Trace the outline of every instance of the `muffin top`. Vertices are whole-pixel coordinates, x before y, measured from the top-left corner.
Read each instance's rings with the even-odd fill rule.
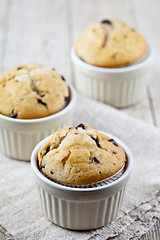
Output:
[[[76,54],[83,60],[89,64],[101,67],[119,67],[127,65],[132,64],[138,60],[144,55],[147,50],[147,44],[143,36],[122,22],[118,20],[103,20],[102,22],[93,24],[86,28],[80,37],[77,41],[75,47]]]
[[[69,128],[65,127],[61,129],[56,132],[43,144],[38,153],[38,166],[42,173],[46,175],[49,179],[65,184],[76,184],[78,185],[94,183],[103,179],[110,177],[119,171],[123,167],[126,160],[126,156],[124,151],[120,145],[111,138],[84,124],[80,124],[75,128],[71,127]]]
[[[59,111],[65,107],[68,103],[69,99],[69,89],[67,85],[63,76],[62,76],[54,70],[49,69],[41,65],[37,64],[27,64],[20,66],[16,67],[6,72],[0,76],[0,113],[7,116],[14,118],[25,119],[32,119],[45,117],[55,113]]]

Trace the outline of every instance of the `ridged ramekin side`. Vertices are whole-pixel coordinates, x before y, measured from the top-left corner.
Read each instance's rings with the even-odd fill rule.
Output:
[[[44,138],[52,134],[59,129],[65,126],[71,126],[73,118],[75,108],[76,100],[76,94],[72,86],[69,84],[71,92],[71,99],[69,104],[63,109],[59,112],[54,114],[47,117],[36,119],[13,119],[0,114],[0,151],[4,154],[12,158],[15,158],[19,160],[30,160],[31,153],[37,143],[41,141]]]
[[[31,164],[35,181],[38,188],[40,200],[43,212],[50,221],[62,227],[75,230],[86,230],[98,228],[107,224],[116,218],[117,215],[122,203],[124,191],[129,178],[133,163],[133,158],[132,153],[125,143],[121,141],[121,140],[110,134],[102,132],[105,134],[116,140],[123,148],[126,154],[126,162],[123,174],[119,173],[119,177],[108,183],[106,178],[103,180],[103,184],[99,183],[95,183],[90,189],[90,187],[68,186],[50,180],[39,170],[37,161],[38,153],[39,149],[48,138],[43,139],[34,149],[31,156]]]
[[[48,193],[40,187],[38,187],[39,193],[42,210],[45,216],[52,222],[60,226],[65,228],[79,230],[83,230],[94,229],[105,225],[115,219],[121,206],[122,201],[124,193],[124,188],[120,190],[114,195],[107,198],[94,201],[72,201],[56,197]]]
[[[75,76],[76,89],[84,95],[103,102],[118,108],[126,107],[136,103],[143,98],[145,93],[147,84],[149,80],[149,66],[153,57],[153,51],[152,47],[148,44],[148,50],[145,56],[140,60],[132,65],[118,68],[103,68],[91,65],[81,60],[76,54],[74,49],[71,50],[71,57],[74,68]]]
[[[106,76],[106,78],[102,77],[100,73],[99,77],[94,77],[93,76],[81,71],[80,72],[78,68],[75,68],[75,75],[76,89],[81,93],[86,96],[103,102],[113,106],[119,108],[125,107],[135,103],[142,99],[145,93],[146,87],[148,83],[149,78],[148,77],[148,72],[147,70],[142,74],[138,72],[130,74],[123,74],[125,73],[118,75]]]
[[[0,127],[0,151],[4,154],[12,158],[14,158],[20,160],[30,160],[31,153],[33,150],[36,144],[44,138],[52,134],[52,133],[65,126],[70,126],[71,124],[71,119],[68,119],[61,123],[47,129],[42,128],[36,131],[24,132],[18,131],[20,130],[10,129]]]

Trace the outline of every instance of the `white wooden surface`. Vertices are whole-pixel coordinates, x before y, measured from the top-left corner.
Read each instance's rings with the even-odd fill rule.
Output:
[[[142,101],[136,105],[126,109],[120,110],[127,114],[131,115],[147,123],[160,127],[160,93],[159,95],[160,84],[159,75],[160,77],[159,57],[160,53],[159,38],[159,32],[160,28],[159,23],[160,19],[159,14],[160,4],[160,0],[140,0],[83,0],[33,0],[22,1],[16,0],[0,0],[0,7],[0,73],[19,64],[31,62],[37,62],[46,65],[50,67],[54,67],[64,75],[68,80],[74,83],[74,78],[69,56],[70,49],[85,26],[93,22],[99,21],[106,18],[116,18],[122,20],[142,33],[155,49],[155,56],[152,65],[150,80],[150,85],[146,91],[146,95]]]
[[[43,64],[49,67],[54,67],[65,76],[66,79],[74,84],[74,78],[69,56],[71,48],[85,26],[91,23],[105,19],[120,19],[129,25],[142,33],[155,49],[155,56],[152,65],[150,77],[150,84],[146,90],[146,95],[142,101],[132,107],[120,110],[121,111],[149,124],[160,127],[160,45],[159,41],[160,33],[160,0],[103,0],[28,0],[24,1],[16,0],[0,0],[0,73],[17,65],[31,62],[35,62]]]

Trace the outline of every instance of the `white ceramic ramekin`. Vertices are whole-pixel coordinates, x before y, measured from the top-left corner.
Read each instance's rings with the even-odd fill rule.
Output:
[[[54,114],[47,117],[35,119],[16,119],[5,116],[0,113],[0,151],[4,154],[12,158],[20,160],[30,160],[31,152],[32,154],[33,149],[37,143],[45,137],[51,134],[55,131],[65,126],[70,126],[72,122],[72,119],[74,111],[76,99],[76,95],[75,91],[72,86],[68,84],[71,94],[71,98],[69,104],[63,109],[59,112]]]
[[[117,141],[124,149],[126,153],[127,159],[124,173],[117,179],[107,184],[103,183],[98,185],[97,187],[87,188],[72,187],[56,183],[50,180],[43,175],[38,168],[37,163],[37,154],[39,150],[42,145],[48,138],[46,138],[39,143],[34,149],[31,156],[31,164],[33,171],[35,180],[38,187],[39,194],[42,210],[45,216],[52,222],[62,227],[70,229],[79,230],[85,230],[94,229],[105,225],[113,220],[117,215],[119,209],[120,209],[123,197],[126,184],[129,177],[133,162],[132,154],[128,147],[121,141],[115,137],[107,133],[104,133]]]
[[[76,89],[81,93],[85,95],[94,99],[99,100],[103,102],[118,108],[126,107],[136,103],[143,98],[144,94],[145,94],[146,88],[148,82],[149,74],[148,76],[149,65],[152,59],[153,55],[153,50],[149,44],[148,46],[148,50],[145,56],[139,61],[131,65],[123,67],[115,68],[103,68],[95,66],[88,64],[79,58],[76,54],[74,49],[71,50],[71,56],[72,62],[74,66],[75,71],[75,75]]]

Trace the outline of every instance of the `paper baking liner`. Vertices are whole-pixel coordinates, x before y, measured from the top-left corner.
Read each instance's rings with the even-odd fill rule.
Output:
[[[126,154],[126,162],[122,169],[115,174],[111,177],[92,184],[82,185],[66,185],[55,182],[50,180],[39,170],[37,162],[37,155],[41,145],[47,140],[45,139],[36,146],[32,153],[31,159],[31,163],[34,175],[38,190],[42,211],[47,218],[52,222],[60,226],[68,229],[79,230],[86,230],[98,228],[103,226],[109,223],[115,219],[121,206],[123,198],[126,185],[128,181],[133,162],[132,154],[128,147],[120,140],[110,134],[104,133],[114,139],[122,146]]]
[[[115,191],[111,190],[105,191],[107,195],[103,197],[100,197],[101,193],[98,191],[102,188],[114,182],[117,182],[125,171],[127,163],[121,170],[111,177],[95,183],[86,185],[66,185],[51,181],[61,186],[66,188],[66,190],[60,193],[61,197],[57,196],[55,190],[49,190],[43,186],[38,184],[38,189],[40,200],[42,210],[45,216],[52,222],[62,227],[75,230],[85,230],[94,229],[105,225],[109,223],[114,219],[115,219],[121,206],[125,190],[125,183]],[[65,192],[67,193],[67,188],[75,190],[79,194],[77,196],[70,190],[67,195],[68,195],[67,200]],[[97,193],[93,196],[89,191],[93,189],[98,189]]]
[[[112,176],[108,178],[104,179],[94,183],[82,185],[65,184],[55,181],[46,176],[42,171],[40,171],[42,174],[50,180],[54,182],[63,186],[75,188],[93,188],[101,186],[107,185],[113,182],[122,176],[125,171],[126,165],[125,163],[124,166],[116,173]]]

